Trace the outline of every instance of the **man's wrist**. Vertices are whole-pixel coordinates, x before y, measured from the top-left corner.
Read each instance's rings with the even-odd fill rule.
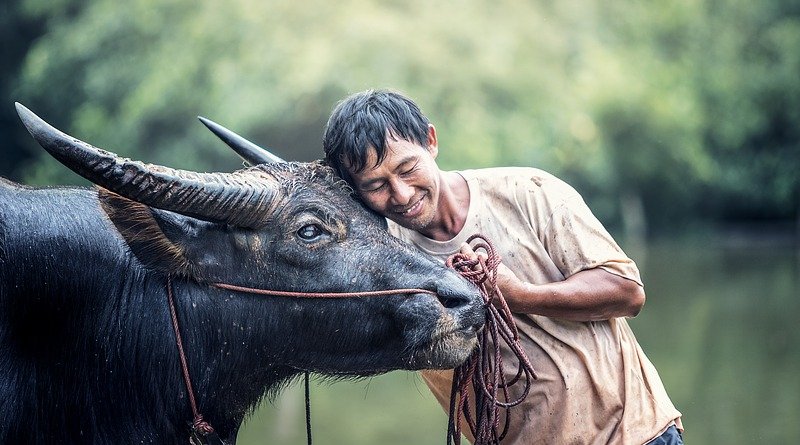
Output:
[[[519,280],[508,283],[507,289],[502,292],[507,305],[512,312],[523,313],[533,313],[533,308],[535,308],[538,293],[536,285]]]

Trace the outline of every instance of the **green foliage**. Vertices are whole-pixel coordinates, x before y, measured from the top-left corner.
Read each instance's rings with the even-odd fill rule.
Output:
[[[712,43],[704,57],[698,59],[699,70],[707,75],[695,79],[705,110],[706,142],[717,163],[720,172],[715,184],[721,191],[721,212],[735,214],[753,208],[770,216],[787,217],[797,213],[800,199],[800,150],[800,107],[800,12],[796,4],[786,12],[773,3],[758,9],[744,1],[731,1],[724,10],[721,4],[709,9],[708,18],[717,33],[706,35]]]
[[[73,135],[127,156],[187,169],[230,170],[241,164],[193,119],[197,114],[211,117],[289,159],[310,160],[321,156],[320,137],[330,109],[346,94],[372,87],[397,88],[415,98],[440,130],[440,162],[444,168],[468,168],[497,165],[530,165],[550,170],[577,186],[604,221],[614,224],[626,219],[618,197],[631,197],[643,203],[645,214],[657,229],[696,218],[790,218],[799,213],[800,127],[800,18],[793,0],[755,3],[738,0],[667,0],[656,5],[638,0],[543,2],[462,0],[457,2],[389,1],[292,2],[287,0],[208,2],[181,0],[94,0],[89,2],[24,0],[20,19],[43,24],[43,36],[34,41],[17,78],[14,97]],[[36,164],[15,166],[14,175],[32,183],[68,183],[76,179],[38,150]]]

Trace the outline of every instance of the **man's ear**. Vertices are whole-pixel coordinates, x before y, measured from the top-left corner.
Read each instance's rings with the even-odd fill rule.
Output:
[[[136,257],[148,268],[158,270],[166,274],[194,275],[194,269],[182,242],[194,235],[197,230],[191,223],[190,218],[171,212],[153,209],[143,204],[128,199],[105,189],[99,188],[98,195],[101,206]]]
[[[436,132],[435,128],[433,124],[429,124],[428,126],[427,145],[427,149],[431,155],[434,160],[438,154],[438,144]]]

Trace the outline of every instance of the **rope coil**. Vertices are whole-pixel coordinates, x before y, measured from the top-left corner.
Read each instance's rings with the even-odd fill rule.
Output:
[[[519,335],[510,310],[497,284],[497,270],[501,260],[491,243],[480,235],[476,234],[467,239],[467,243],[472,243],[475,251],[485,251],[486,257],[479,255],[476,260],[460,252],[449,257],[445,263],[480,288],[487,310],[486,325],[479,335],[479,347],[463,364],[454,370],[450,401],[447,440],[448,445],[461,443],[461,419],[463,418],[475,440],[475,445],[498,445],[509,431],[509,410],[526,399],[536,375],[519,342]],[[501,341],[507,345],[518,361],[518,368],[514,377],[508,381],[503,371],[503,361],[501,351]],[[509,400],[509,388],[521,381],[524,376],[525,385],[520,396],[514,400]],[[501,414],[505,410],[505,420],[501,431],[499,430]],[[474,415],[470,405],[470,388],[474,397]]]

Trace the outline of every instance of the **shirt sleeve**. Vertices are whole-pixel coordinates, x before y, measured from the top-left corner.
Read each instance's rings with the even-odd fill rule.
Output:
[[[642,285],[640,274],[636,264],[626,255],[599,221],[592,213],[578,193],[565,184],[571,191],[553,207],[550,219],[540,234],[542,241],[552,260],[566,278],[582,270],[599,268]]]

